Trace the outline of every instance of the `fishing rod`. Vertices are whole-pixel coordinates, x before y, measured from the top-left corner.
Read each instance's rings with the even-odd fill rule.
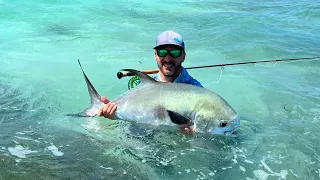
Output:
[[[231,66],[235,65],[252,64],[262,63],[271,62],[276,62],[291,61],[295,61],[310,60],[319,59],[320,57],[319,55],[318,57],[314,57],[296,58],[283,59],[265,60],[259,61],[241,62],[235,63],[217,64],[213,65],[197,66],[185,68],[186,69],[196,69],[203,68],[218,67]],[[120,72],[120,70],[117,74],[118,79],[120,79],[123,77],[130,76],[134,76],[134,74],[129,72]],[[147,74],[155,74],[159,72],[159,70],[157,69],[152,69],[148,70],[141,70],[142,73]]]

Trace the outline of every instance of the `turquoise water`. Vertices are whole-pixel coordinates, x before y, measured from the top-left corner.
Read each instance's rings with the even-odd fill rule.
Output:
[[[0,1],[0,179],[248,179],[320,179],[320,124],[320,64],[319,60],[256,64],[192,70],[188,72],[200,81],[207,88],[218,93],[227,100],[242,118],[238,138],[232,138],[198,134],[188,137],[175,130],[157,130],[151,134],[141,130],[143,125],[132,125],[125,122],[116,122],[101,118],[69,118],[65,114],[79,112],[89,105],[89,95],[76,59],[80,59],[87,74],[99,92],[111,99],[126,91],[128,78],[117,79],[116,74],[122,68],[147,69],[156,68],[152,49],[155,43],[155,37],[163,31],[170,29],[179,32],[185,39],[187,56],[184,67],[261,60],[320,56],[320,2],[311,0],[293,1],[194,1],[106,1]]]

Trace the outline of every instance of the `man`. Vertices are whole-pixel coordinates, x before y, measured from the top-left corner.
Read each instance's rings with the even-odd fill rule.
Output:
[[[182,63],[184,62],[186,55],[184,42],[182,38],[178,33],[171,31],[166,31],[157,36],[156,42],[156,46],[154,47],[155,51],[154,55],[159,69],[159,73],[154,77],[155,80],[165,82],[180,83],[184,83],[198,86],[203,87],[200,82],[195,79],[189,75],[185,68],[182,67]],[[102,116],[110,119],[114,119],[114,115],[117,107],[113,102],[109,102],[106,98],[102,96],[101,99],[105,104],[105,106],[101,108],[97,115]],[[181,129],[187,133],[189,132],[189,126],[181,126]]]

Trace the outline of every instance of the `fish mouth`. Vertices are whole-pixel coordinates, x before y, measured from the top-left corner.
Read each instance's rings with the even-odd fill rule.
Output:
[[[224,133],[226,136],[237,137],[238,135],[237,129],[236,128],[234,129],[233,130],[224,132]]]
[[[241,117],[237,116],[236,117],[233,124],[232,123],[233,129],[229,131],[226,131],[223,133],[227,136],[236,137],[238,136],[237,128],[239,127],[240,123],[240,118]]]
[[[237,137],[238,135],[237,128],[223,129],[218,129],[216,128],[210,131],[207,132],[211,132],[209,133],[213,134],[226,136],[233,137]]]

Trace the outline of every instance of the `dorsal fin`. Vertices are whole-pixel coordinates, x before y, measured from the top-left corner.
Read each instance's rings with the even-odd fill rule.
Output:
[[[79,64],[85,79],[88,89],[89,94],[91,99],[91,105],[95,102],[100,102],[100,96],[90,81],[86,75],[82,67],[79,58],[78,61]]]
[[[93,117],[97,114],[98,110],[97,107],[99,108],[99,106],[102,107],[103,103],[100,96],[88,78],[85,73],[82,67],[79,59],[78,58],[78,62],[86,82],[89,94],[91,99],[91,103],[90,107],[89,107],[82,112],[81,113],[73,114],[67,114],[67,116],[80,117]]]
[[[150,84],[154,83],[158,83],[158,82],[149,76],[137,70],[131,69],[122,69],[122,71],[127,71],[139,77],[141,82],[140,85]]]

